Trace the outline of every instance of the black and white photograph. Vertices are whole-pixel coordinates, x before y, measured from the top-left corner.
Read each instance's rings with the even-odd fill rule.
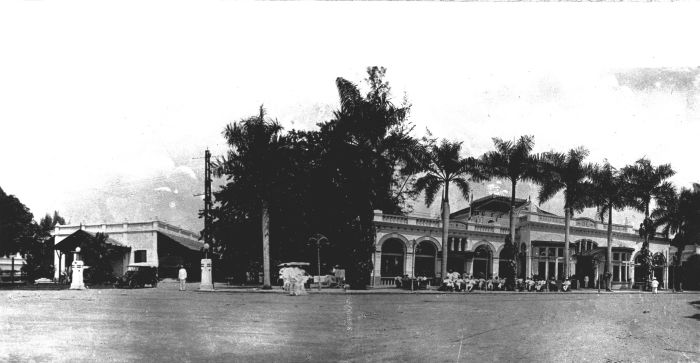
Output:
[[[700,2],[330,1],[164,1],[9,0],[0,3],[0,362],[700,362]]]

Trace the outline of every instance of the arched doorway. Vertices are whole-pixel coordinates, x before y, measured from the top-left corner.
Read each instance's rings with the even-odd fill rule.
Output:
[[[433,244],[428,241],[424,241],[419,243],[416,247],[415,254],[415,262],[414,275],[416,276],[427,277],[431,278],[435,276],[435,267],[436,255],[437,251]]]
[[[653,277],[655,277],[659,283],[659,287],[665,288],[664,283],[664,275],[666,264],[666,257],[662,253],[658,252],[652,256],[653,270]]]
[[[581,284],[585,286],[586,277],[588,277],[589,285],[595,281],[596,281],[596,274],[603,274],[605,269],[607,268],[607,264],[603,263],[602,266],[599,266],[599,260],[605,260],[605,251],[598,249],[598,244],[592,240],[584,239],[575,242],[573,246],[573,253],[576,261],[574,273]]]
[[[491,250],[488,246],[484,245],[479,245],[476,249],[474,253],[473,266],[473,275],[478,278],[488,278],[492,273],[492,258],[493,258]]]
[[[381,260],[381,277],[399,277],[404,275],[404,245],[402,241],[395,238],[386,240],[382,245]]]

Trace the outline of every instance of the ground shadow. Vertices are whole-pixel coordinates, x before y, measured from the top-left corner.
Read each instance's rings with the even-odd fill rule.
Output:
[[[688,302],[697,309],[700,309],[700,300],[696,300],[698,301],[694,301]],[[687,318],[691,318],[693,319],[700,320],[700,313],[695,314],[690,316],[687,316]]]

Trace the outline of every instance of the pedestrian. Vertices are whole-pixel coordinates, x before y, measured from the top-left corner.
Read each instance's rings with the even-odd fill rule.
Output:
[[[187,272],[183,265],[180,265],[180,268],[178,274],[179,284],[180,282],[179,289],[180,291],[184,291],[186,290],[186,286]]]
[[[584,285],[583,288],[588,288],[589,281],[589,277],[590,276],[586,275],[583,280]]]
[[[659,283],[655,277],[654,277],[651,283],[652,291],[653,294],[658,294],[658,289]]]

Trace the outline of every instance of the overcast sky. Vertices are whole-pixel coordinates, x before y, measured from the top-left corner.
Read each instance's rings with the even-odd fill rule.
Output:
[[[207,146],[217,155],[226,150],[220,133],[226,123],[254,114],[261,103],[287,128],[307,129],[329,118],[338,101],[334,80],[338,75],[361,84],[367,65],[384,65],[397,102],[405,95],[413,105],[411,117],[419,137],[428,127],[435,136],[464,141],[467,153],[477,156],[491,148],[491,137],[511,138],[524,134],[535,134],[536,152],[553,149],[563,151],[583,144],[591,150],[590,161],[600,162],[607,157],[618,168],[647,155],[655,164],[671,163],[676,170],[675,184],[687,187],[700,180],[697,146],[700,133],[700,61],[698,4],[400,3],[245,3],[221,1],[105,2],[6,1],[0,4],[0,187],[21,199],[37,217],[56,209],[74,223],[158,218],[196,230],[202,227],[195,214],[201,203],[203,163],[199,158]],[[507,188],[494,182],[483,186],[479,193],[500,193]]]

